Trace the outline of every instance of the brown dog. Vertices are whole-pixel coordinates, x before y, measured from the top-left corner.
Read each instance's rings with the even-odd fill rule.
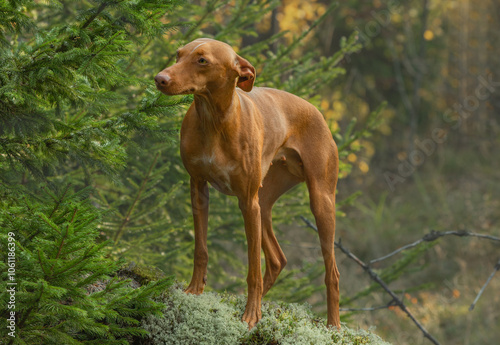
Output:
[[[251,329],[261,318],[261,299],[271,287],[287,261],[273,233],[271,211],[274,203],[284,193],[296,184],[305,181],[309,191],[311,208],[317,224],[326,271],[325,281],[327,289],[328,315],[328,325],[340,327],[339,312],[339,276],[334,254],[335,214],[335,192],[338,174],[338,154],[336,145],[321,113],[313,105],[298,97],[277,89],[253,87],[256,74],[255,69],[248,61],[237,55],[229,45],[212,39],[198,39],[177,50],[177,62],[159,73],[155,78],[156,87],[166,95],[194,94],[194,100],[183,121],[181,131],[181,154],[183,162],[191,178],[190,183],[195,232],[195,247],[193,276],[186,293],[201,294],[206,283],[208,255],[207,246],[208,201],[209,195],[207,182],[224,194],[236,196],[243,216],[248,247],[248,301],[242,318]],[[264,280],[261,271],[261,246],[264,250],[266,266]]]

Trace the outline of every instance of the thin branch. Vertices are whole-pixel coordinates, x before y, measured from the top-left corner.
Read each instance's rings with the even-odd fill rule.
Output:
[[[71,186],[71,183],[67,185],[63,192],[61,196],[57,201],[56,199],[56,203],[49,217],[49,220],[53,216],[61,204],[66,195],[69,190]],[[42,188],[50,197],[50,194],[45,187],[42,187]]]
[[[60,234],[61,233],[58,228],[54,226],[49,222],[41,216],[39,214],[38,217],[53,229]],[[27,240],[31,240],[34,236],[32,236]],[[36,234],[37,234],[41,231],[37,231]]]
[[[375,307],[355,308],[339,308],[340,311],[349,311],[353,312],[362,311],[375,311],[383,309],[389,309],[389,308],[397,306],[396,301],[392,300],[390,302],[385,305]]]
[[[128,71],[130,69],[137,59],[137,58],[141,56],[143,52],[147,49],[152,42],[154,38],[150,38],[139,50],[130,60],[129,63],[125,69],[125,71]]]
[[[463,230],[455,231],[446,231],[444,232],[432,230],[431,232],[424,235],[424,237],[412,243],[406,245],[384,256],[370,261],[370,265],[384,260],[397,254],[405,250],[415,247],[424,242],[431,242],[436,240],[441,237],[447,236],[470,237],[476,237],[500,242],[500,238],[498,237],[476,233],[468,231]]]
[[[379,307],[363,308],[339,308],[339,311],[349,312],[368,311],[374,311],[382,309],[387,309],[390,307],[386,306],[377,306]]]
[[[474,301],[469,308],[469,311],[472,311],[474,308],[476,304],[486,288],[488,284],[489,284],[496,272],[500,270],[500,259],[495,266],[493,271],[485,283],[476,297]]]
[[[85,71],[92,61],[118,37],[123,32],[117,32],[112,36],[104,46],[100,48],[97,52],[90,54],[90,58],[86,61],[85,65],[82,67],[82,71]]]
[[[75,208],[71,219],[70,223],[68,223],[65,234],[64,234],[57,252],[55,259],[58,259],[60,255],[66,238],[68,234],[70,224],[71,224],[74,222],[75,216],[77,212],[78,208]],[[54,267],[55,266],[52,266],[51,273],[52,274]]]
[[[40,250],[38,250],[38,257],[40,265],[41,268],[45,275],[45,277],[48,277],[48,274],[43,265],[42,261],[41,254]]]
[[[422,332],[425,338],[429,339],[432,343],[436,345],[441,345],[416,319],[403,302],[387,285],[371,268],[370,266],[366,264],[341,244],[340,240],[337,242],[335,242],[335,246],[341,250],[345,254],[363,268],[363,269],[370,277],[374,281],[378,284],[392,297],[394,304],[400,308],[413,322]],[[302,220],[311,228],[317,232],[318,231],[317,227],[308,220],[305,217],[301,216]]]
[[[97,18],[97,17],[107,6],[111,4],[111,3],[106,2],[102,2],[98,8],[97,8],[95,13],[87,19],[87,21],[82,25],[81,29],[85,29],[91,24],[93,20]]]

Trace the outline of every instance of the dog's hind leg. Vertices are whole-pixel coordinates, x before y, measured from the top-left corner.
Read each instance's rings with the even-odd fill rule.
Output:
[[[328,312],[327,324],[340,328],[339,307],[339,272],[336,263],[334,249],[335,227],[335,195],[338,172],[338,158],[336,146],[332,145],[331,150],[321,155],[316,156],[314,160],[304,157],[304,168],[306,175],[306,181],[309,192],[311,210],[315,218],[323,257],[325,265],[325,282],[327,293],[327,314]]]
[[[285,267],[287,260],[274,234],[272,226],[272,209],[275,202],[279,197],[291,188],[301,182],[302,180],[290,173],[284,165],[277,163],[271,167],[263,182],[263,186],[259,192],[259,203],[261,207],[261,220],[263,236],[262,239],[262,246],[264,251],[266,267],[263,282],[263,295],[265,295],[273,285],[282,269]]]

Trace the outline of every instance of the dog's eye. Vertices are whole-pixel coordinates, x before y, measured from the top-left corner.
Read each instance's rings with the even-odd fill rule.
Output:
[[[202,57],[198,59],[198,63],[202,65],[204,65],[208,64],[208,61],[204,58]]]

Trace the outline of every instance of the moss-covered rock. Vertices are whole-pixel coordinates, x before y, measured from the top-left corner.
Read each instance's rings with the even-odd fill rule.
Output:
[[[178,286],[170,289],[164,298],[166,306],[163,317],[147,316],[143,321],[142,325],[150,334],[143,344],[193,345],[255,345],[259,344],[280,345],[324,345],[328,344],[357,345],[391,345],[372,333],[364,330],[352,330],[344,324],[341,331],[326,327],[323,320],[314,317],[307,303],[302,305],[270,302],[263,303],[262,310],[262,319],[253,330],[248,331],[246,323],[242,323],[240,319],[244,311],[246,300],[245,296],[236,296],[209,292],[198,296],[185,294]]]
[[[118,276],[122,278],[128,278],[132,280],[133,285],[137,285],[140,286],[145,285],[150,282],[159,280],[165,278],[166,274],[155,266],[149,266],[138,264],[131,262],[123,267],[118,271]]]

